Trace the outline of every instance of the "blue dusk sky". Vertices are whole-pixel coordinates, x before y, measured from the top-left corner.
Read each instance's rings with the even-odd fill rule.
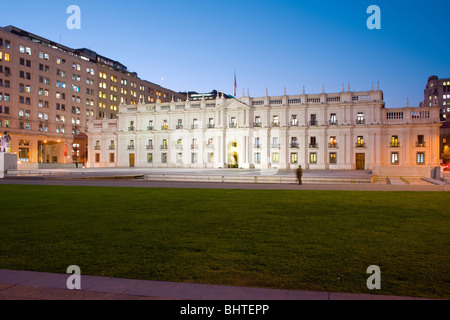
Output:
[[[139,77],[177,91],[210,92],[213,88],[233,95],[235,69],[237,74],[238,98],[249,89],[252,97],[264,96],[267,88],[270,96],[282,95],[286,86],[287,94],[301,94],[304,85],[307,93],[321,93],[323,84],[327,93],[339,92],[350,83],[352,91],[368,90],[379,81],[388,107],[404,107],[408,97],[411,106],[418,106],[423,99],[423,91],[429,76],[450,77],[450,28],[447,23],[450,10],[450,1],[388,1],[382,0],[306,1],[252,1],[187,0],[177,1],[96,1],[74,0],[42,1],[22,0],[2,3],[0,26],[12,25],[73,48],[86,47],[127,66],[130,71],[138,72]],[[66,23],[70,15],[65,12],[70,5],[78,5],[81,10],[81,30],[68,30]],[[366,27],[369,15],[366,10],[372,4],[381,8],[381,30],[370,30]]]

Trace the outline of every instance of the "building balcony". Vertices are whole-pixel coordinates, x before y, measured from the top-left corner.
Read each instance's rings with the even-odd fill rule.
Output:
[[[147,131],[153,131],[154,129],[154,127],[152,126],[148,126],[147,129]]]
[[[330,120],[329,123],[330,126],[337,126],[338,125],[338,121],[336,120]]]
[[[366,148],[366,143],[356,143],[356,148]]]
[[[177,124],[176,129],[179,130],[183,129],[183,125],[178,125]]]
[[[272,127],[280,127],[280,123],[276,122],[273,122],[272,125]]]
[[[356,120],[356,124],[359,125],[365,125],[366,123],[367,122],[363,119],[358,119],[360,120]]]
[[[312,120],[314,121],[310,121],[309,124],[311,126],[318,126],[318,121],[316,120]]]
[[[153,145],[147,145],[146,148],[146,150],[153,150],[154,146],[153,148]]]
[[[229,128],[237,128],[237,124],[233,123],[230,123],[229,126]]]
[[[256,144],[252,147],[255,149],[262,149],[262,145],[260,144]]]
[[[199,129],[199,126],[197,125],[193,125],[192,124],[191,129]]]
[[[135,127],[130,127],[129,126],[128,131],[131,132],[135,131]]]
[[[422,148],[426,147],[426,143],[424,142],[416,142],[416,147],[418,148]]]
[[[112,151],[116,149],[115,145],[111,145],[110,147],[109,145],[109,150]]]
[[[271,148],[276,149],[280,149],[280,144],[273,144],[272,143]]]
[[[162,150],[168,150],[168,146],[166,145],[161,145],[160,148]]]
[[[191,150],[197,150],[198,149],[198,145],[191,145]]]
[[[297,121],[291,121],[290,126],[293,127],[299,127],[299,122]]]
[[[95,146],[95,150],[98,151],[102,150],[101,149],[101,147],[99,146]]]
[[[163,131],[167,131],[168,130],[168,126],[161,126],[161,130]]]
[[[390,145],[391,148],[399,148],[400,147],[400,143],[398,142],[391,142]]]
[[[338,144],[336,143],[329,143],[328,146],[328,148],[337,149],[338,148]]]
[[[209,129],[214,129],[215,128],[215,124],[208,124],[207,127]]]
[[[183,150],[183,146],[178,144],[176,146],[175,144],[175,149],[178,150]]]
[[[215,145],[213,144],[207,144],[206,147],[208,150],[212,150],[215,149]]]
[[[309,144],[309,148],[312,149],[318,149],[318,144],[316,143],[312,144]]]
[[[128,146],[127,149],[130,150],[135,150],[135,146],[131,145],[132,146]]]
[[[291,143],[290,146],[291,149],[299,149],[299,144],[297,143]]]
[[[262,127],[262,123],[258,122],[260,123],[254,123],[253,126],[255,128],[261,128]]]

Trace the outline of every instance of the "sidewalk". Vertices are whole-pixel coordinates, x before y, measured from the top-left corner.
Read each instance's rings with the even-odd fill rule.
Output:
[[[66,286],[67,279],[72,275],[68,274],[57,274],[22,271],[0,270],[0,300],[178,300],[201,301],[290,301],[317,300],[428,300],[419,298],[376,295],[302,291],[235,287],[192,284],[120,279],[103,277],[81,276],[81,290],[68,290]]]

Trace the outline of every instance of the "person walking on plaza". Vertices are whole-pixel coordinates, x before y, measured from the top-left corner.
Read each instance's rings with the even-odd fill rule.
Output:
[[[303,170],[301,166],[299,166],[299,168],[297,170],[297,178],[300,186],[301,185],[302,185]]]

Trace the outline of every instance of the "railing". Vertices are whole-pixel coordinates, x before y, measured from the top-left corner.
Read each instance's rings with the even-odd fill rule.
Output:
[[[161,145],[161,150],[167,150],[168,148],[168,146],[166,145]]]
[[[329,143],[328,146],[328,148],[338,148],[338,144],[336,143],[331,144],[333,143]]]
[[[161,126],[161,130],[166,131],[168,130],[168,126]]]
[[[365,125],[366,123],[367,122],[363,119],[360,119],[356,121],[356,124],[359,125]]]
[[[391,142],[390,145],[390,147],[395,148],[396,148],[400,147],[400,143],[398,142]]]
[[[192,124],[191,129],[197,129],[200,127],[197,125],[193,125]]]
[[[329,123],[330,126],[337,126],[338,125],[338,121],[336,120],[330,120]]]
[[[272,144],[271,147],[272,148],[276,149],[280,149],[280,144]]]
[[[153,150],[154,146],[153,148],[153,145],[147,145],[146,148],[148,150]]]
[[[127,149],[130,150],[134,150],[135,148],[135,146],[128,146]]]
[[[297,143],[291,143],[290,146],[290,148],[295,149],[299,149],[299,144]]]
[[[179,144],[177,144],[176,146],[175,144],[175,149],[178,150],[183,150],[183,146]]]
[[[366,147],[366,143],[356,143],[356,148],[365,148]]]
[[[97,151],[101,150],[101,147],[99,146],[95,146],[95,150]]]
[[[176,128],[178,130],[183,129],[183,125],[177,125]]]
[[[256,121],[253,126],[256,128],[258,128],[262,127],[262,123],[258,122],[260,123],[256,123]]]
[[[191,145],[191,149],[193,150],[197,150],[198,149],[198,145]]]
[[[291,121],[290,125],[293,127],[298,127],[299,126],[299,122],[297,121]]]
[[[207,127],[209,129],[214,129],[215,128],[215,124],[208,124]]]
[[[229,126],[229,128],[237,128],[237,124],[230,123]]]
[[[110,147],[109,145],[109,150],[115,150],[116,149],[115,145],[111,145]]]
[[[129,127],[128,130],[130,132],[135,131],[135,127]]]
[[[148,126],[147,129],[147,131],[153,131],[154,129],[154,127],[152,126]]]
[[[424,142],[416,142],[416,147],[421,148],[426,147],[426,143]]]
[[[309,144],[309,148],[314,149],[318,149],[318,144],[316,143],[312,144]]]
[[[313,120],[309,122],[309,125],[312,126],[318,126],[318,121],[317,120]]]
[[[262,145],[260,144],[255,144],[253,147],[253,148],[258,149],[262,149]]]
[[[212,150],[210,149],[215,149],[215,145],[213,144],[208,144],[207,143],[206,148]]]
[[[280,123],[276,122],[273,122],[272,125],[272,127],[280,127]]]

